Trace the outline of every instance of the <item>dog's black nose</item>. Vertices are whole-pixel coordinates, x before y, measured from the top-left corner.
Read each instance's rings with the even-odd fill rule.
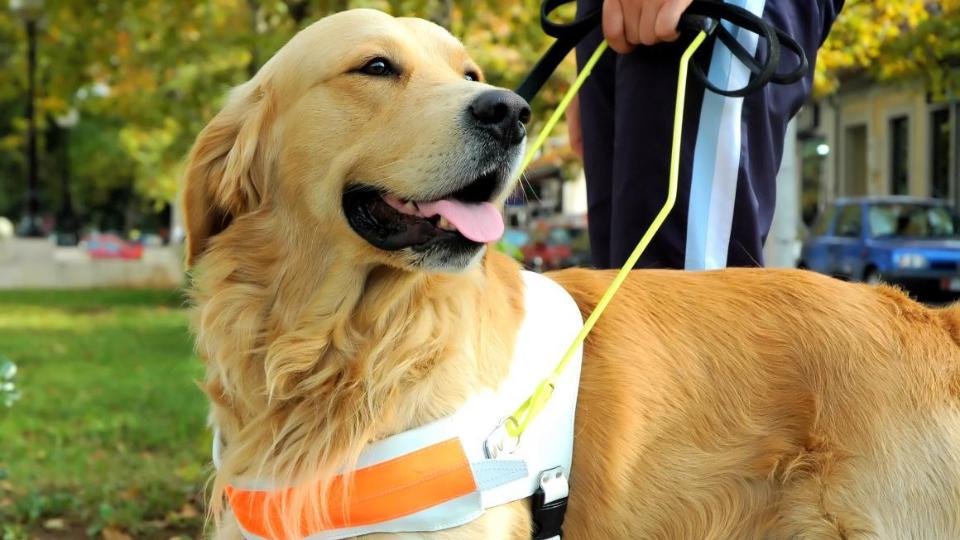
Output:
[[[512,91],[506,90],[490,90],[484,92],[475,98],[468,108],[472,119],[477,126],[487,131],[508,145],[517,145],[524,139],[526,132],[524,125],[529,121],[531,113],[530,107],[524,99]]]

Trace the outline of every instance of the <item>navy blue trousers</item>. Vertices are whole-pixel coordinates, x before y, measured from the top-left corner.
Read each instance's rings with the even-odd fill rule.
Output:
[[[788,85],[769,84],[745,98],[727,98],[708,91],[691,75],[687,84],[678,196],[675,208],[638,262],[637,268],[711,269],[732,266],[763,266],[762,248],[772,221],[776,197],[775,187],[787,124],[810,95],[816,54],[844,0],[729,0],[761,16],[799,41],[810,61],[810,72],[801,81]],[[588,197],[588,220],[593,265],[599,269],[622,266],[666,200],[679,58],[692,37],[683,35],[677,42],[637,48],[626,56],[608,49],[580,91],[581,118]],[[749,71],[722,45],[704,45],[693,58],[719,88],[743,88]],[[583,65],[603,38],[599,28],[577,47],[578,65]],[[765,44],[752,33],[732,30],[746,49],[765,55]],[[602,0],[578,0],[579,12],[601,6]],[[794,56],[785,51],[781,73],[797,66]]]

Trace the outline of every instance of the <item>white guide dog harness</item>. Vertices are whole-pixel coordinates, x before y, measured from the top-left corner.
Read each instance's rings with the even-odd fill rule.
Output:
[[[571,468],[575,411],[583,350],[578,350],[555,380],[552,395],[519,439],[510,436],[504,426],[513,412],[553,373],[559,359],[584,324],[578,306],[564,289],[545,276],[523,271],[525,315],[517,336],[509,374],[496,391],[488,390],[471,397],[466,404],[450,416],[373,443],[363,451],[354,470],[348,500],[327,504],[331,522],[301,531],[300,537],[308,540],[339,539],[374,533],[427,532],[457,527],[477,519],[486,509],[533,496],[535,538],[559,538],[568,490],[567,478]],[[246,539],[252,540],[284,538],[276,532],[285,519],[278,501],[286,489],[260,480],[246,485],[239,482],[226,489],[231,509]],[[220,435],[214,428],[214,462],[219,468],[221,449]],[[330,493],[344,492],[335,483]]]

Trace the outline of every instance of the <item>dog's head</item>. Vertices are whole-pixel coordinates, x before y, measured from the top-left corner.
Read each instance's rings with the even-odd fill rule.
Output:
[[[330,16],[301,31],[266,64],[253,79],[236,89],[223,109],[199,135],[189,161],[184,200],[187,234],[187,262],[192,265],[205,250],[215,248],[221,236],[240,221],[269,217],[277,235],[304,235],[327,251],[332,241],[344,256],[361,255],[364,261],[410,269],[457,270],[465,268],[481,253],[485,244],[498,238],[504,226],[497,207],[507,195],[523,151],[529,108],[524,100],[512,92],[485,84],[480,70],[457,40],[437,25],[418,19],[395,18],[373,10],[354,10]]]

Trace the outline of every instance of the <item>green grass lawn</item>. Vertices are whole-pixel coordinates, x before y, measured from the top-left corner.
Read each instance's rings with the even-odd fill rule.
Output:
[[[210,437],[205,427],[206,401],[195,383],[202,375],[202,366],[193,353],[182,296],[168,291],[0,291],[0,353],[18,364],[17,386],[23,397],[9,409],[0,408],[0,533],[3,540],[35,536],[63,538],[98,536],[102,530],[123,531],[135,538],[168,538],[177,535],[199,536],[203,486],[208,476]]]

